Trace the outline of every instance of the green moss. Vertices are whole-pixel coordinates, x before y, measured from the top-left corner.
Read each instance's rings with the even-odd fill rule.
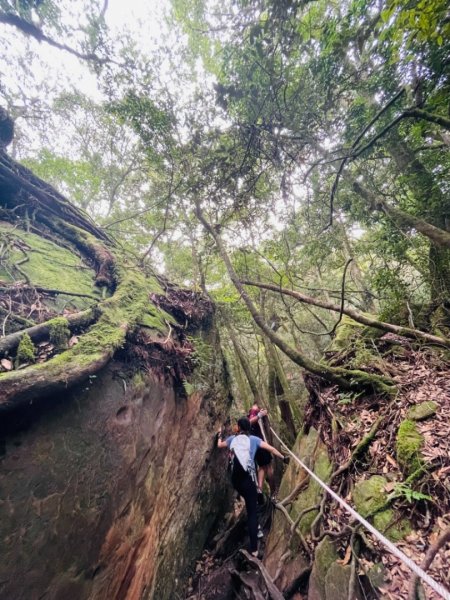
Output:
[[[415,421],[420,421],[435,415],[438,407],[437,403],[433,401],[426,401],[419,404],[412,406],[408,411],[407,415],[408,419]]]
[[[70,336],[70,330],[68,326],[68,320],[62,317],[58,317],[49,321],[50,334],[49,336],[50,342],[54,345],[57,350],[61,350],[67,348],[68,343]]]
[[[342,600],[348,600],[351,574],[351,569],[350,565],[343,565],[335,562],[330,566],[325,579],[325,599]],[[361,596],[356,592],[351,596],[355,600],[360,600]]]
[[[20,365],[25,364],[34,363],[35,359],[35,348],[33,343],[28,333],[24,333],[21,338],[17,351],[16,358],[16,368]]]
[[[55,376],[63,378],[70,372],[80,371],[97,362],[104,363],[120,347],[124,345],[127,331],[131,330],[136,327],[142,316],[149,308],[150,302],[149,297],[152,292],[160,291],[159,284],[152,278],[147,278],[140,273],[124,267],[118,268],[116,291],[113,296],[99,303],[97,309],[100,315],[96,323],[89,330],[80,337],[77,345],[57,355],[47,362],[31,366],[26,370],[30,381],[37,374],[46,371]],[[0,373],[0,381],[5,382],[14,382],[17,378],[18,373],[12,372]],[[20,373],[23,382],[25,373]],[[159,311],[155,306],[154,310]]]
[[[0,237],[8,242],[11,248],[7,260],[7,270],[0,270],[0,278],[7,280],[12,280],[8,273],[14,273],[14,263],[23,260],[27,256],[28,260],[20,265],[20,269],[27,275],[31,283],[39,287],[99,296],[98,290],[94,287],[94,273],[74,252],[38,235],[17,229],[13,229],[3,222],[0,226]],[[85,308],[87,304],[93,303],[90,299],[76,298],[71,298],[71,303],[80,308]],[[21,243],[25,251],[26,255],[17,248],[17,243]],[[68,296],[60,299],[61,303],[67,304]],[[15,277],[21,278],[18,272]],[[58,304],[58,298],[54,301]]]
[[[314,562],[309,585],[314,591],[318,593],[318,597],[325,598],[325,583],[326,575],[332,565],[339,557],[335,547],[327,535],[317,546],[314,555]]]
[[[366,480],[361,481],[356,484],[353,493],[353,499],[356,509],[363,517],[367,517],[376,513],[386,506],[387,502],[387,496],[384,490],[388,480],[381,476],[375,475]]]
[[[124,344],[126,331],[137,325],[149,308],[149,295],[151,284],[143,275],[122,269],[119,275],[119,284],[114,295],[98,305],[101,315],[97,323],[84,335],[80,338],[80,342],[74,347],[74,355],[87,357],[96,355],[100,348],[102,352],[106,351],[112,353]],[[167,332],[167,325],[164,329],[161,319],[157,328]]]
[[[141,371],[137,371],[133,376],[131,380],[131,384],[133,388],[137,391],[143,389],[145,386],[145,381],[143,373]]]
[[[360,335],[362,330],[365,326],[362,324],[355,321],[346,315],[343,315],[341,321],[336,330],[336,334],[333,340],[327,349],[329,351],[337,351],[347,349],[349,345],[355,337]]]
[[[388,537],[391,541],[396,542],[400,541],[410,533],[411,533],[411,524],[405,519],[399,519],[397,513],[392,509],[388,509],[374,514],[373,522],[374,526]]]
[[[409,474],[420,469],[422,462],[420,454],[420,450],[423,444],[423,437],[418,430],[416,424],[411,420],[407,419],[401,423],[397,433],[396,444],[396,453],[398,462],[404,471]]]
[[[366,367],[374,362],[374,355],[372,350],[367,347],[362,339],[359,338],[354,341],[353,347],[354,351],[354,355],[350,362],[350,366],[353,368],[357,368]]]
[[[328,482],[331,474],[332,468],[327,452],[326,447],[319,441],[317,431],[311,428],[307,436],[299,436],[294,446],[293,452],[297,454],[304,460],[311,465],[313,470],[323,481]],[[290,516],[295,521],[300,513],[304,510],[318,504],[322,495],[322,489],[318,483],[311,479],[307,482],[307,487],[300,493],[291,506]],[[280,491],[280,497],[289,494],[298,482],[298,478],[302,470],[293,465],[289,467],[289,475],[284,477]],[[308,533],[317,514],[317,510],[306,513],[301,519],[299,525],[300,531],[304,534]]]
[[[444,337],[450,337],[450,311],[441,304],[433,312],[431,316],[430,320],[432,327],[432,331],[437,335]]]
[[[147,309],[139,319],[138,325],[142,326],[162,332],[166,332],[168,328],[168,324],[176,324],[176,321],[173,316],[151,304],[149,300]]]

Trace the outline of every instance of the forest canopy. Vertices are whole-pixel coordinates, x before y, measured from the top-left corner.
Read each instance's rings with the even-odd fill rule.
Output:
[[[203,291],[213,299],[233,347],[248,347],[251,361],[258,360],[260,333],[300,367],[345,385],[355,381],[389,392],[393,383],[378,375],[365,376],[358,368],[331,367],[318,362],[344,319],[445,347],[449,344],[450,239],[449,164],[449,14],[445,1],[288,1],[231,1],[175,0],[143,9],[131,4],[128,21],[115,2],[84,0],[76,3],[2,0],[0,4],[4,66],[1,76],[2,106],[15,121],[15,135],[9,152],[89,214],[138,263],[179,284]]]

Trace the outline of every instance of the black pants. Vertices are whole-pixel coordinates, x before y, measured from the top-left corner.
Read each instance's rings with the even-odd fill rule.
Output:
[[[257,511],[257,488],[251,477],[247,475],[246,477],[238,481],[233,481],[233,485],[236,490],[244,499],[246,507],[247,513],[248,527],[250,539],[250,552],[254,552],[257,551],[257,530],[258,526]]]

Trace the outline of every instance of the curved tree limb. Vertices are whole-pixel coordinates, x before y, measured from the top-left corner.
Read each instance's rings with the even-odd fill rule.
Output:
[[[450,248],[450,233],[431,224],[418,217],[412,215],[392,206],[384,200],[377,198],[373,192],[356,181],[353,181],[353,190],[363,198],[368,201],[372,210],[382,210],[396,221],[400,225],[415,229],[425,236],[433,243],[437,246]]]
[[[57,49],[65,51],[73,55],[82,60],[91,61],[101,65],[108,63],[119,64],[111,58],[102,58],[94,53],[86,53],[80,52],[73,48],[65,44],[59,42],[45,35],[40,28],[19,16],[12,13],[0,12],[0,23],[15,27],[17,29],[22,33],[33,38],[39,42],[44,42]]]
[[[330,214],[328,227],[332,225],[333,220],[334,200],[337,190],[340,178],[348,161],[353,160],[363,152],[368,149],[393,126],[395,123],[389,125],[387,130],[386,127],[381,133],[377,135],[361,149],[357,149],[358,144],[363,138],[367,132],[384,113],[402,96],[405,91],[405,88],[401,88],[401,90],[383,106],[357,136],[351,147],[350,151],[346,156],[342,157],[342,161],[337,171],[330,195]]]
[[[406,117],[410,117],[425,120],[441,126],[442,127],[450,131],[450,119],[444,116],[433,113],[427,111],[417,107],[406,109],[403,114]]]
[[[450,340],[424,332],[420,330],[394,325],[386,322],[379,321],[375,318],[351,308],[342,308],[342,312],[356,321],[362,324],[412,339],[419,340],[429,343],[450,347]],[[313,305],[336,312],[341,312],[341,306],[333,303],[308,296],[302,293],[284,288],[280,288],[278,285],[261,283],[248,280],[241,280],[242,284],[269,290],[278,293],[288,295],[296,299],[300,302]]]
[[[148,287],[144,276],[123,268],[118,270],[118,284],[114,295],[100,303],[97,307],[100,317],[87,333],[81,336],[78,344],[46,362],[31,366],[23,370],[9,372],[0,374],[0,411],[9,410],[21,404],[30,402],[44,394],[52,394],[85,379],[103,367],[113,355],[116,349],[124,344],[127,332],[136,327],[149,302]]]

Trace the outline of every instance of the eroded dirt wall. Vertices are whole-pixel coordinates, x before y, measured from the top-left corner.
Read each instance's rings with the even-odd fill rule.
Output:
[[[199,393],[187,397],[152,375],[134,387],[124,376],[121,363],[113,362],[90,383],[14,415],[2,416],[2,440],[0,462],[0,598],[6,600],[84,600],[125,600],[174,598],[193,560],[201,551],[208,531],[228,500],[228,486],[224,477],[223,454],[212,451],[214,429],[218,421],[217,413],[224,410],[225,400]]]

